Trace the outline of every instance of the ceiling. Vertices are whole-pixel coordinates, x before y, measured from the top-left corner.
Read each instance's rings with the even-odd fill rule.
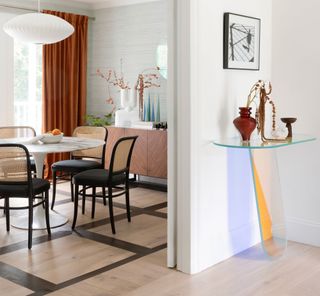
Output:
[[[70,0],[67,2],[74,2],[74,3],[90,5],[90,7],[94,9],[98,9],[110,7],[114,6],[131,5],[135,4],[151,2],[156,1],[160,1],[158,0]]]
[[[110,1],[111,0],[70,0],[69,1],[75,2],[90,3],[88,4],[102,3]]]
[[[78,2],[92,4],[100,4],[105,3],[107,4],[111,2],[118,2],[120,3],[124,1],[119,0],[116,1],[112,0],[70,0],[68,1],[74,2]],[[129,0],[125,1],[126,3],[131,4],[129,3],[136,4],[137,0]],[[142,2],[149,2],[147,1],[139,1]]]
[[[81,14],[90,14],[92,11],[106,8],[118,6],[131,5],[145,3],[156,1],[161,1],[159,0],[67,0],[69,1],[63,0],[41,0],[41,8],[46,9],[55,9],[57,10],[62,9],[62,10],[75,12]],[[0,6],[1,4],[5,5],[20,6],[27,8],[35,9],[37,6],[37,0],[0,0]]]

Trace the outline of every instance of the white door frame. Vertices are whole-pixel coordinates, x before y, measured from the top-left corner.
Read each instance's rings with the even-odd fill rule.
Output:
[[[177,265],[177,177],[177,168],[176,163],[177,147],[176,134],[177,136],[176,125],[177,116],[176,111],[176,102],[177,92],[176,83],[177,79],[176,70],[176,0],[168,0],[168,21],[169,19],[168,28],[168,100],[167,104],[168,130],[168,212],[167,235],[167,263],[168,267],[173,268]]]
[[[186,0],[169,0],[169,39],[168,96],[168,123],[169,127],[168,138],[168,266],[172,267],[176,266],[178,270],[188,273],[192,273],[196,265],[195,256],[191,256],[196,253],[195,226],[196,200],[192,198],[195,187],[192,182],[192,175],[195,171],[196,166],[194,157],[195,147],[191,140],[193,135],[197,132],[192,125],[194,113],[192,111],[196,104],[192,98],[196,98],[195,90],[191,82],[198,76],[190,70],[196,70],[196,61],[191,58],[191,51],[194,53],[197,47],[193,39],[196,35],[196,28],[191,28],[191,16],[197,13],[196,1]]]

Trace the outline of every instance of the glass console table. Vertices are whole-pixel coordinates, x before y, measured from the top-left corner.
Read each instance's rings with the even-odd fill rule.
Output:
[[[281,187],[276,152],[278,148],[317,140],[314,137],[306,135],[293,135],[292,139],[287,141],[262,143],[261,139],[256,139],[252,140],[248,143],[243,143],[239,137],[233,138],[228,138],[212,141],[215,145],[228,148],[242,149],[246,149],[249,155],[251,171],[259,223],[261,242],[263,250],[268,256],[273,257],[281,255],[287,247],[287,240],[285,218],[281,193]]]

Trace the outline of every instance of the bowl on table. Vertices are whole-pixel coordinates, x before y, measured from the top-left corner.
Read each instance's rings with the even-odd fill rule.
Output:
[[[38,135],[40,136],[29,137],[23,138],[19,138],[19,143],[22,144],[26,145],[31,144],[35,144],[44,137],[42,136],[44,135]]]
[[[63,137],[63,133],[57,135],[53,135],[49,133],[41,135],[43,136],[40,140],[42,143],[47,144],[53,144],[61,142],[61,141]]]

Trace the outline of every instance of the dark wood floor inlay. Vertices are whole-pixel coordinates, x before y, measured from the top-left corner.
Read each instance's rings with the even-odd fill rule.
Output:
[[[53,233],[52,234],[49,238],[47,234],[37,237],[33,238],[33,246],[38,245],[36,244],[41,244],[48,241],[61,238],[72,234],[71,230],[67,231],[60,231]],[[26,248],[27,244],[27,240],[23,241],[6,246],[0,248],[0,256]],[[1,275],[1,269],[0,271],[0,277]]]
[[[151,249],[149,248],[138,245],[111,237],[88,231],[81,229],[77,229],[75,232],[88,239],[101,243],[105,244],[128,251],[138,254],[142,255],[146,255],[149,254]]]
[[[43,296],[44,295],[55,289],[56,285],[48,281],[42,279],[29,273],[27,273],[19,269],[7,264],[0,262],[1,277],[6,279],[19,285],[34,291],[41,292]]]

